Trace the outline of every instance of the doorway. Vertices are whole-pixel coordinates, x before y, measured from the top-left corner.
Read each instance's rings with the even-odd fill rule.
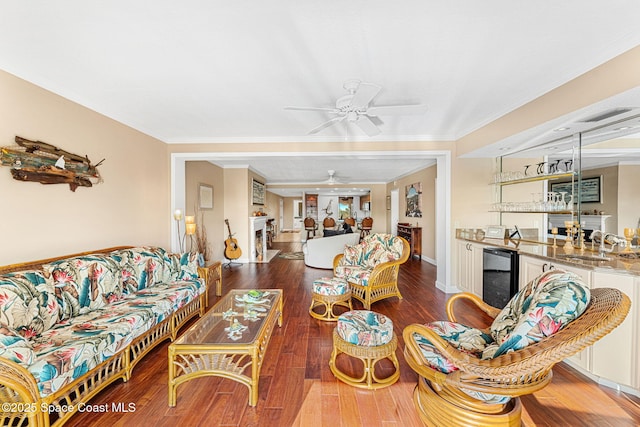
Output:
[[[391,232],[394,236],[397,236],[397,224],[399,220],[399,189],[393,189],[390,193],[390,205],[391,211],[390,209]]]
[[[303,227],[303,204],[302,200],[294,200],[293,203],[293,228],[297,230],[302,229]]]

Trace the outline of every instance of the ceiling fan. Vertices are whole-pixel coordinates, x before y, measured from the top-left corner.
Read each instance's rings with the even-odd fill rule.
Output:
[[[327,184],[331,185],[339,183],[339,182],[335,177],[335,170],[327,170],[329,177],[325,182]]]
[[[426,112],[427,107],[423,104],[391,105],[383,106],[371,106],[370,104],[382,89],[381,87],[372,83],[361,82],[360,80],[347,80],[342,87],[349,93],[337,99],[335,108],[323,107],[299,107],[289,106],[284,108],[288,110],[319,111],[326,112],[337,116],[312,129],[308,134],[315,134],[332,125],[343,122],[355,124],[369,137],[375,136],[381,133],[378,126],[383,123],[378,116],[391,115],[399,115],[422,114]]]

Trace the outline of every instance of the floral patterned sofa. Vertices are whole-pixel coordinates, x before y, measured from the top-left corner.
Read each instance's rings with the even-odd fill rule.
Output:
[[[160,247],[120,247],[30,263],[0,267],[0,402],[7,403],[0,414],[4,425],[20,425],[28,421],[30,425],[62,425],[77,410],[80,403],[85,402],[107,385],[120,377],[127,382],[136,363],[157,344],[168,338],[173,340],[179,328],[195,314],[203,315],[206,304],[206,284],[198,276],[197,254],[170,254]],[[73,409],[58,413],[58,408]]]
[[[371,303],[387,298],[395,296],[402,300],[397,281],[400,265],[408,260],[410,249],[409,243],[405,239],[389,234],[372,234],[367,236],[358,244],[351,246],[345,246],[344,253],[336,256],[333,262],[334,276],[348,281],[352,291],[352,296],[362,302],[365,308],[369,311]]]

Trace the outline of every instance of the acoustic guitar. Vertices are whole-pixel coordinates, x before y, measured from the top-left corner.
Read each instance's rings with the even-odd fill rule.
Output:
[[[227,226],[229,235],[225,242],[225,249],[224,254],[227,259],[232,260],[239,258],[242,254],[242,252],[238,245],[237,240],[232,235],[228,219],[224,219]]]

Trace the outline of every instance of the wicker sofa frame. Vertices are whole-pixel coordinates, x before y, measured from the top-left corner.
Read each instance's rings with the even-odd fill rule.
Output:
[[[0,410],[0,424],[15,426],[60,426],[67,422],[78,410],[80,404],[85,403],[110,384],[121,378],[124,382],[128,381],[136,364],[155,347],[167,339],[174,340],[179,329],[194,316],[204,314],[207,304],[208,288],[212,280],[205,284],[207,291],[175,312],[165,320],[132,341],[127,347],[59,390],[45,397],[41,397],[35,379],[27,369],[5,358],[0,358],[0,403],[8,405],[9,411]],[[86,255],[112,252],[117,250],[133,248],[130,246],[119,246],[41,260],[9,265],[0,267],[0,274],[30,269],[40,269],[43,265],[59,260]],[[41,410],[51,407],[59,408],[74,408],[67,412],[51,412]]]
[[[376,265],[369,275],[368,286],[363,286],[349,281],[349,283],[352,293],[352,297],[362,302],[365,309],[369,310],[372,303],[388,298],[393,297],[403,298],[398,287],[398,277],[400,266],[408,260],[410,252],[410,245],[403,237],[395,237],[402,241],[403,249],[400,258],[396,260],[382,263]],[[333,264],[334,273],[344,254],[339,254],[334,257]]]
[[[630,309],[630,300],[626,295],[615,289],[607,288],[596,288],[591,290],[591,300],[583,314],[556,333],[523,349],[507,353],[493,359],[482,360],[458,350],[425,325],[411,324],[403,330],[405,348],[404,353],[407,363],[418,375],[418,384],[414,392],[414,403],[424,423],[431,426],[521,426],[521,405],[519,396],[535,392],[545,387],[552,380],[552,368],[555,364],[593,344],[622,323]],[[426,363],[416,342],[412,337],[415,332],[428,339],[440,353],[459,369],[446,374],[432,368]],[[468,299],[478,308],[494,319],[502,311],[488,305],[475,295],[461,292],[448,300],[446,309],[450,322],[456,322],[453,306],[456,300]],[[490,404],[472,398],[460,389],[512,397],[506,404]]]

